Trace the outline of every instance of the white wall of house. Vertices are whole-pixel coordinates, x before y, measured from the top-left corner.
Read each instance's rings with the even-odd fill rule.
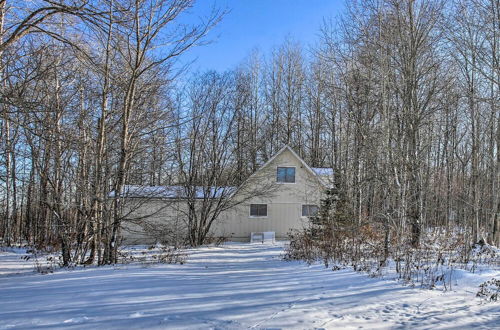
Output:
[[[125,219],[122,223],[122,236],[125,244],[152,244],[159,242],[163,239],[167,239],[172,243],[180,243],[187,232],[187,226],[185,220],[185,215],[187,212],[187,203],[182,200],[151,198],[147,199],[137,198],[128,198],[125,204]]]
[[[292,150],[286,147],[260,169],[244,184],[245,188],[240,190],[231,198],[239,204],[222,213],[211,228],[211,235],[215,237],[222,237],[237,241],[249,241],[252,232],[275,232],[277,239],[285,239],[289,231],[293,229],[301,229],[307,226],[308,218],[302,215],[302,205],[318,205],[326,187],[324,184]],[[136,198],[127,202],[130,220],[124,221],[123,228],[123,236],[126,243],[152,243],[158,239],[142,230],[143,224],[147,224],[149,228],[160,230],[177,230],[180,236],[186,233],[186,215],[187,206],[185,200],[159,199],[142,200]],[[295,183],[283,183],[277,182],[277,167],[295,167]],[[251,216],[250,211],[250,204],[267,204],[267,215],[261,217]],[[263,195],[261,187],[269,188],[269,193]],[[252,196],[251,192],[260,190],[259,194]]]
[[[307,225],[308,218],[302,216],[302,205],[318,205],[325,187],[297,156],[290,149],[286,149],[259,170],[267,172],[267,180],[274,182],[277,186],[271,196],[250,198],[236,194],[233,198],[242,198],[246,201],[223,213],[214,228],[215,236],[221,236],[236,240],[249,240],[251,232],[275,232],[277,238],[285,239],[290,229],[300,229]],[[295,167],[295,183],[277,183],[277,167]],[[267,204],[267,217],[254,217],[250,215],[250,204]],[[257,186],[260,182],[252,182]]]

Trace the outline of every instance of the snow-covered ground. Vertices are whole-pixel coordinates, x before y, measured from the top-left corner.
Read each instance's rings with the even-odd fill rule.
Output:
[[[458,272],[459,277],[452,292],[407,287],[394,280],[373,278],[350,270],[332,271],[321,265],[310,266],[297,262],[282,261],[283,245],[241,244],[229,244],[222,247],[209,247],[192,250],[186,263],[182,265],[159,264],[146,266],[138,263],[112,267],[77,268],[72,270],[60,270],[48,275],[34,274],[32,262],[22,260],[22,250],[0,251],[0,329],[21,328],[78,328],[109,329],[142,328],[203,329],[265,329],[292,328],[306,329],[359,328],[469,328],[500,329],[500,303],[486,303],[475,297],[479,284],[500,274],[498,270],[474,274]]]

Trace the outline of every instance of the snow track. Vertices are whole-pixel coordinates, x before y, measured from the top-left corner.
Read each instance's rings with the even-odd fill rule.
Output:
[[[484,303],[475,297],[478,285],[494,276],[499,277],[499,270],[464,276],[458,280],[452,292],[433,291],[406,287],[393,280],[370,278],[365,274],[349,270],[331,271],[320,265],[308,266],[302,263],[282,261],[283,245],[235,244],[220,247],[202,248],[191,251],[187,263],[183,265],[161,265],[147,266],[133,264],[116,267],[80,268],[73,270],[62,270],[46,275],[32,273],[32,269],[19,252],[0,252],[0,329],[27,329],[36,328],[79,329],[167,328],[178,329],[322,329],[345,328],[412,328],[432,329],[469,328],[500,329],[500,303]]]

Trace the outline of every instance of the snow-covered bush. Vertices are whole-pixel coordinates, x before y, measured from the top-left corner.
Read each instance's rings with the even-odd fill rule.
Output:
[[[488,301],[497,301],[499,300],[500,290],[500,279],[492,278],[492,279],[483,283],[479,286],[480,290],[478,291],[477,296]]]
[[[316,246],[315,242],[309,232],[305,231],[293,230],[288,233],[289,243],[285,251],[284,260],[301,260],[305,261],[310,264],[318,260],[320,255],[320,249]]]
[[[157,244],[146,248],[142,248],[138,250],[134,249],[135,248],[129,249],[125,248],[119,252],[119,263],[127,264],[128,263],[140,263],[145,266],[150,266],[156,264],[183,264],[187,262],[188,254],[184,250],[176,248],[172,246],[165,246],[161,244]]]
[[[27,249],[26,252],[27,254],[22,256],[21,259],[28,261],[32,261],[35,272],[42,274],[46,274],[53,273],[57,268],[62,267],[62,261],[60,256],[56,256],[52,254],[32,248],[33,249]]]
[[[327,267],[331,264],[344,265],[350,265],[357,270],[365,270],[370,272],[374,269],[380,269],[379,264],[385,261],[384,236],[378,224],[360,224],[352,220],[353,212],[345,195],[339,190],[333,188],[326,191],[326,197],[322,200],[318,214],[310,219],[309,227],[301,231],[294,231],[289,233],[290,242],[286,249],[285,260],[304,260],[310,263],[321,259]],[[377,258],[373,258],[376,254]]]
[[[379,276],[394,270],[399,279],[408,284],[432,289],[439,286],[449,291],[452,287],[453,274],[458,268],[472,272],[486,265],[496,267],[500,266],[500,254],[498,249],[481,241],[475,244],[471,244],[473,236],[471,230],[462,227],[428,226],[422,228],[417,245],[408,229],[392,221],[390,212],[373,221],[367,222],[356,220],[346,193],[337,188],[330,188],[326,192],[316,216],[311,217],[307,228],[289,233],[289,243],[285,251],[285,260],[301,260],[311,263],[321,260],[327,268],[331,265],[340,266],[349,266],[358,271],[366,272],[373,276]]]
[[[187,259],[187,254],[178,249],[172,247],[168,247],[162,246],[159,251],[159,253],[155,254],[152,255],[152,260],[159,262],[157,263],[177,264],[181,264],[181,265],[185,263]]]
[[[458,269],[474,272],[480,267],[492,266],[496,267],[500,266],[499,249],[485,243],[472,245],[468,243],[466,232],[437,227],[422,231],[421,241],[418,248],[413,247],[407,239],[397,237],[396,233],[391,231],[386,250],[384,228],[376,224],[360,226],[353,224],[349,226],[337,227],[323,227],[323,231],[307,229],[290,233],[289,237],[290,241],[285,250],[285,260],[301,260],[311,263],[321,260],[327,268],[332,265],[349,266],[358,271],[366,272],[373,276],[379,276],[390,271],[394,271],[399,279],[405,283],[411,285],[431,289],[438,287],[448,290],[452,289],[454,274]]]

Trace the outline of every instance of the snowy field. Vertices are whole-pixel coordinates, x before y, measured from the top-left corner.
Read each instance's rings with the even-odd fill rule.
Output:
[[[475,297],[479,284],[500,274],[499,270],[473,274],[458,272],[453,292],[406,287],[394,280],[370,278],[365,274],[349,270],[331,271],[320,265],[309,266],[298,262],[282,261],[283,245],[229,244],[222,247],[201,248],[191,251],[186,264],[145,266],[139,263],[113,267],[89,268],[78,268],[71,270],[60,270],[44,276],[34,272],[32,261],[22,261],[22,251],[0,252],[0,329],[29,329],[33,328],[90,329],[166,328],[179,329],[263,329],[404,328],[440,329],[467,328],[500,329],[500,303],[486,303]]]

